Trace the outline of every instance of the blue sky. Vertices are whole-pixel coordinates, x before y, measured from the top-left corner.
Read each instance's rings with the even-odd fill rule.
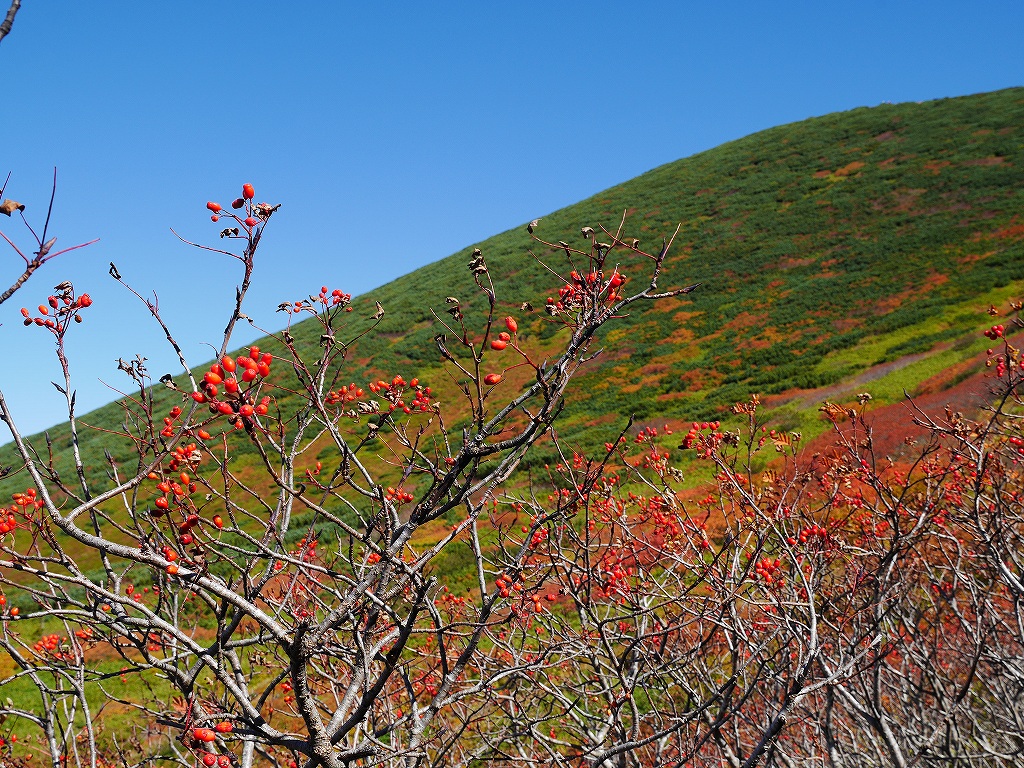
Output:
[[[61,247],[99,236],[100,243],[49,263],[0,312],[0,343],[10,364],[0,366],[0,385],[26,433],[62,420],[61,399],[46,383],[60,374],[49,340],[37,329],[22,328],[18,308],[37,304],[64,278],[96,298],[88,320],[68,342],[81,411],[109,402],[127,382],[115,368],[115,358],[145,354],[155,375],[178,371],[173,355],[143,308],[106,275],[111,260],[139,290],[157,289],[162,311],[194,364],[210,358],[208,343],[218,343],[238,276],[237,263],[180,245],[168,228],[201,242],[217,241],[204,202],[233,200],[244,181],[255,185],[258,198],[283,204],[266,235],[246,312],[267,328],[279,328],[276,305],[327,285],[358,294],[481,239],[567,205],[659,165],[774,125],[861,106],[968,94],[1024,84],[1024,2],[696,3],[673,2],[353,3],[70,2],[25,0],[11,34],[0,43],[2,89],[0,173],[13,172],[7,195],[27,204],[31,222],[43,216],[54,165],[60,178],[52,228]],[[5,288],[21,272],[16,254],[0,249],[0,281]],[[27,245],[19,222],[1,220],[0,230]]]

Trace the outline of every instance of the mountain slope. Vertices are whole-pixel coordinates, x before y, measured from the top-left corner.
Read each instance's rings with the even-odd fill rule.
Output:
[[[626,211],[626,232],[650,248],[682,223],[662,286],[703,283],[697,293],[638,311],[606,333],[607,351],[580,377],[559,432],[571,442],[593,447],[617,432],[628,413],[653,423],[715,418],[750,393],[795,397],[794,391],[853,383],[874,365],[898,364],[870,384],[875,395],[890,401],[951,366],[964,364],[986,347],[979,334],[986,307],[1020,290],[1024,267],[1024,88],[960,98],[858,109],[770,129],[662,167],[545,217],[538,232],[551,241],[578,237],[581,225],[616,227]],[[417,375],[443,388],[445,379],[432,337],[439,331],[430,310],[442,311],[445,296],[458,295],[468,313],[478,305],[466,266],[472,246],[356,299],[353,318],[369,316],[377,300],[388,310],[379,332],[356,344],[345,379],[360,383],[387,374]],[[559,254],[540,252],[522,227],[479,242],[504,305],[520,317],[521,334],[539,344],[558,330],[541,311],[525,317],[519,305],[527,300],[539,308],[557,290],[538,258],[562,270]],[[121,459],[131,454],[110,433],[83,429],[83,454],[91,469],[103,469],[105,449]],[[123,418],[120,406],[112,404],[82,417],[83,423],[115,431]],[[790,426],[814,429],[807,400],[790,399]],[[298,341],[313,348],[320,333],[309,321],[292,329]],[[50,431],[57,452],[67,445],[66,427]],[[24,478],[7,478],[1,491],[24,487]],[[8,447],[0,461],[18,466]],[[173,393],[159,395],[169,406]]]

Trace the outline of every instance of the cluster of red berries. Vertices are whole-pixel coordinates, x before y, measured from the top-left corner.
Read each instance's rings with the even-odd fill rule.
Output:
[[[1005,332],[1005,326],[1001,324],[993,325],[993,326],[982,334],[991,340],[995,340],[1004,336]]]
[[[250,230],[259,223],[259,220],[250,214],[260,212],[260,206],[254,206],[250,203],[254,197],[254,187],[247,183],[242,185],[242,197],[235,199],[231,204],[231,208],[235,210],[240,210],[249,203],[251,209],[248,216],[243,221],[239,215],[222,213],[223,209],[219,203],[213,202],[208,202],[206,207],[211,211],[211,221],[217,223],[222,215],[228,215],[243,224]]]
[[[47,300],[47,304],[41,304],[37,307],[40,316],[32,317],[30,311],[26,308],[21,308],[21,313],[24,319],[22,323],[26,326],[34,325],[47,328],[58,335],[65,331],[69,322],[81,323],[83,319],[79,311],[92,305],[93,301],[87,293],[75,298],[70,288],[59,296],[50,295]]]
[[[512,339],[511,334],[517,334],[518,330],[518,325],[516,319],[508,315],[504,320],[507,331],[500,332],[497,339],[493,340],[490,345],[493,350],[500,351],[504,350]]]
[[[0,508],[0,536],[15,531],[18,526],[16,514],[26,518],[30,517],[30,510],[38,510],[43,508],[45,504],[42,500],[36,498],[38,492],[33,488],[28,488],[23,492],[16,492],[11,496],[13,503],[6,509]]]
[[[69,643],[68,637],[61,638],[58,634],[49,634],[42,637],[32,647],[37,653],[50,655],[57,659],[71,659],[73,654],[59,650],[61,645]],[[74,632],[75,636],[81,640],[88,641],[92,639],[93,635],[93,631],[89,628],[78,630]]]
[[[994,358],[997,377],[1003,377],[1008,371],[1010,363],[1006,357],[1002,355],[999,355]],[[993,362],[993,358],[986,361],[986,367],[991,367]],[[1020,368],[1024,371],[1024,358],[1022,358],[1020,362]],[[992,350],[988,350],[988,354],[992,355]]]
[[[766,586],[782,586],[784,583],[784,578],[780,572],[781,568],[781,561],[778,557],[773,560],[765,556],[755,564],[755,577],[763,581]]]
[[[317,296],[310,295],[308,299],[294,302],[294,305],[282,304],[279,310],[294,313],[298,313],[304,310],[316,313],[334,307],[343,307],[346,312],[352,312],[351,302],[352,298],[351,294],[335,289],[328,294],[328,286],[322,286],[320,292]]]
[[[259,385],[258,379],[268,377],[273,358],[270,353],[261,353],[259,346],[250,347],[248,356],[243,356],[233,359],[229,356],[224,356],[219,363],[214,363],[204,377],[201,386],[202,391],[192,392],[192,398],[199,403],[209,403],[211,412],[233,418],[235,428],[239,429],[252,424],[255,417],[267,415],[271,399],[265,395],[256,405],[254,394]],[[241,384],[234,375],[241,368]],[[217,400],[221,387],[223,387],[223,399]]]
[[[164,495],[156,499],[155,503],[160,511],[154,511],[153,515],[159,517],[170,505],[166,494],[171,494],[175,500],[181,500],[187,495],[195,493],[197,489],[197,485],[187,473],[183,472],[176,478],[169,480],[160,478],[156,473],[151,473],[149,477],[157,481],[157,490]]]
[[[316,559],[318,542],[316,539],[308,539],[304,536],[298,543],[296,550],[292,552],[292,555],[299,558],[304,561],[311,562]]]
[[[514,575],[501,574],[496,581],[496,585],[500,597],[507,598],[523,591],[523,583]],[[524,596],[524,605],[530,604],[530,610],[535,613],[542,613],[542,597],[538,594],[532,594],[534,595]],[[550,594],[545,597],[550,602],[556,599],[555,595]]]
[[[337,390],[329,391],[326,395],[324,400],[326,405],[335,405],[343,403],[351,403],[364,396],[364,390],[354,384],[343,386]]]
[[[386,492],[386,498],[391,502],[397,505],[399,505],[413,501],[414,495],[400,488],[387,487]]]
[[[202,455],[195,443],[191,443],[184,445],[179,445],[175,447],[172,453],[168,468],[170,472],[177,472],[183,468],[189,468],[194,469],[198,467],[202,460]],[[159,476],[154,473],[150,473],[149,479],[154,480],[158,480]],[[202,430],[199,435],[202,436]]]
[[[179,569],[175,562],[179,557],[177,552],[167,544],[162,547],[162,554],[169,564],[166,568],[168,574],[173,575],[177,573]],[[192,537],[189,533],[189,540],[191,541]]]
[[[823,539],[828,536],[828,532],[826,528],[819,525],[815,524],[807,528],[802,529],[799,533],[797,537],[788,537],[787,542],[791,547],[798,543],[805,544],[813,537],[819,537]]]
[[[632,566],[622,567],[622,563],[617,553],[613,549],[609,554],[598,566],[598,572],[604,577],[602,587],[606,597],[610,597],[614,594],[627,594],[632,588],[631,584],[635,571]]]
[[[143,588],[142,592],[137,591],[135,585],[130,583],[125,586],[124,594],[137,602],[141,602],[144,594],[146,594],[151,590],[147,587]],[[153,592],[159,594],[159,587],[153,587]],[[103,608],[104,611],[109,610],[109,606]]]
[[[468,596],[459,596],[452,593],[446,585],[442,585],[439,591],[438,599],[444,607],[454,610],[465,606],[470,602]]]
[[[230,757],[226,755],[218,755],[214,753],[206,752],[202,754],[201,760],[202,764],[208,768],[212,768],[214,766],[219,766],[219,768],[228,768],[232,765]]]
[[[181,416],[182,410],[179,406],[174,406],[170,411],[168,416],[163,419],[164,426],[159,434],[166,438],[171,438],[175,433],[174,424],[177,419]]]
[[[414,378],[407,383],[401,375],[397,375],[389,382],[382,380],[370,383],[368,387],[372,393],[382,395],[389,402],[389,413],[400,409],[404,414],[409,414],[415,411],[424,412],[432,411],[434,407],[431,402],[431,387],[421,385],[418,378]],[[407,389],[412,389],[413,399],[407,403],[404,398]]]
[[[686,449],[693,447],[702,431],[712,430],[712,437],[721,437],[718,433],[720,426],[720,421],[706,422],[693,422],[680,447]]]
[[[61,644],[61,637],[57,634],[45,635],[32,646],[37,653],[46,654],[52,654],[58,658],[62,658],[65,654],[59,653],[53,654]]]
[[[531,536],[529,541],[527,543],[527,547],[532,550],[537,548],[547,540],[549,536],[547,529],[543,528],[538,528]]]
[[[613,304],[621,298],[619,291],[620,287],[626,283],[628,279],[616,270],[606,282],[600,272],[592,271],[583,276],[575,270],[570,273],[570,281],[559,289],[559,296],[557,300],[549,296],[546,301],[549,313],[554,314],[564,310],[578,308],[583,305],[587,297],[597,293],[607,292],[604,300],[609,304]]]
[[[651,442],[658,437],[659,432],[656,427],[651,426],[645,428],[639,432],[634,440],[634,443],[641,444],[645,442]],[[664,430],[664,434],[669,435],[673,434],[672,430],[666,424]]]
[[[216,724],[213,729],[207,728],[193,728],[191,734],[194,744],[198,746],[215,743],[218,734],[224,735],[229,734],[233,731],[233,725],[227,721],[223,721]],[[209,767],[218,766],[226,768],[232,764],[229,755],[220,755],[202,750],[200,759],[203,765]]]
[[[218,734],[230,734],[233,730],[233,725],[227,721],[223,721],[216,724],[213,729],[207,728],[194,728],[192,732],[193,739],[198,742],[211,743],[215,741]]]

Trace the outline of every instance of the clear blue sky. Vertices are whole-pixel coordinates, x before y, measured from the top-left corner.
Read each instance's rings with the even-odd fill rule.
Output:
[[[244,181],[254,183],[258,198],[284,203],[268,230],[247,312],[268,328],[280,327],[276,305],[327,285],[358,294],[479,240],[571,203],[660,165],[768,127],[859,106],[961,95],[1024,84],[1024,2],[693,3],[677,2],[354,3],[67,2],[63,0],[24,0],[12,33],[0,43],[2,172],[13,171],[8,195],[28,204],[32,222],[43,215],[53,166],[60,170],[53,226],[61,246],[100,236],[101,243],[51,262],[0,310],[0,338],[8,363],[0,367],[0,384],[27,433],[61,420],[61,398],[47,383],[60,373],[43,332],[22,328],[18,308],[38,304],[54,284],[68,278],[97,300],[69,347],[82,411],[109,401],[116,394],[99,382],[127,386],[115,358],[146,355],[153,373],[178,372],[173,356],[143,309],[106,275],[110,260],[139,289],[158,289],[162,310],[195,364],[211,356],[203,343],[218,343],[237,278],[237,263],[179,245],[168,228],[209,243],[217,238],[204,207],[206,200],[231,201]],[[21,272],[16,254],[0,250],[0,283],[5,287]],[[3,220],[1,230],[25,243],[18,220]]]

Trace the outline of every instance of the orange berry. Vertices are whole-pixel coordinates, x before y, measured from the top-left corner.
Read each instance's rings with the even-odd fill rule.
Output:
[[[502,379],[502,375],[493,373],[491,374],[487,374],[484,378],[484,383],[490,386],[498,384]]]

